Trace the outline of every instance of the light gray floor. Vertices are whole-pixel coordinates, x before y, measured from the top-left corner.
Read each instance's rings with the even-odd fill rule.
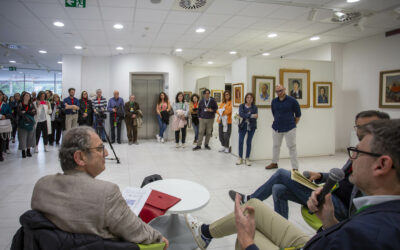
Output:
[[[230,154],[218,153],[219,145],[218,140],[212,139],[211,145],[212,151],[204,150],[193,152],[191,142],[184,148],[176,149],[173,141],[164,144],[158,143],[154,140],[140,141],[140,145],[115,144],[115,148],[122,163],[118,165],[114,162],[107,161],[105,171],[97,178],[117,183],[121,190],[127,186],[140,186],[144,177],[155,173],[159,174],[164,178],[181,178],[197,182],[205,186],[210,191],[211,199],[206,207],[194,213],[201,220],[205,222],[211,222],[233,211],[233,203],[228,196],[228,190],[233,189],[245,193],[249,193],[265,182],[276,170],[268,171],[263,168],[269,161],[254,162],[251,167],[235,165],[236,157]],[[62,172],[58,162],[57,147],[51,147],[50,152],[45,153],[40,145],[38,154],[34,154],[33,158],[22,159],[16,145],[11,143],[11,154],[5,155],[5,161],[0,164],[0,249],[9,249],[12,237],[19,227],[19,216],[30,208],[30,201],[34,184],[41,176]],[[346,160],[346,154],[340,153],[334,156],[299,158],[300,171],[307,170],[326,171],[334,167],[342,167]],[[303,220],[300,213],[300,205],[289,202],[290,209],[289,220],[302,228],[306,232],[312,235],[313,231]],[[234,249],[236,235],[220,239],[213,240],[208,249]],[[282,168],[290,169],[289,159],[284,159],[279,163]],[[274,206],[271,197],[264,202],[270,206]],[[192,137],[189,135],[190,142]]]

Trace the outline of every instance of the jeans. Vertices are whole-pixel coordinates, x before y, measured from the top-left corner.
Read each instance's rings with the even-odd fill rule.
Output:
[[[157,118],[159,125],[159,135],[162,139],[163,137],[163,135],[167,127],[167,124],[163,122],[161,117],[158,115],[157,114]]]
[[[98,135],[99,135],[104,142],[106,139],[105,135],[105,131],[104,128],[105,128],[104,124],[104,120],[103,120],[100,125],[99,123],[101,123],[97,121],[96,116],[94,113],[93,118],[93,127]]]
[[[195,139],[197,142],[198,138],[199,130],[199,125],[194,125],[196,124],[192,123],[193,128],[195,135],[194,141]]]
[[[242,158],[243,154],[243,146],[244,140],[246,133],[248,134],[246,144],[246,158],[249,158],[251,151],[251,147],[252,139],[254,135],[255,131],[255,128],[254,128],[249,131],[247,131],[247,126],[245,126],[244,129],[239,129],[239,157]]]
[[[269,179],[252,194],[251,193],[250,198],[256,198],[262,201],[268,198],[272,193],[274,204],[274,210],[285,218],[288,219],[288,200],[298,203],[302,205],[307,206],[307,202],[309,197],[311,196],[312,190],[300,184],[295,181],[291,180],[291,172],[287,170],[283,169],[278,169]],[[333,194],[332,199],[334,205],[335,211],[335,215],[338,220],[342,220],[348,217],[348,208],[342,203],[340,199]]]

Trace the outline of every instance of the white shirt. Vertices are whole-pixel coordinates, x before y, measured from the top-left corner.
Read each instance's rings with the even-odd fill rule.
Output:
[[[373,196],[366,196],[360,197],[353,199],[353,202],[357,210],[365,206],[370,206],[375,205],[386,202],[396,200],[400,200],[400,195],[375,195]]]

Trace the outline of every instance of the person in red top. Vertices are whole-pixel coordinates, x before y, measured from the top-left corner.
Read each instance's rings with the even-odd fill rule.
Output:
[[[84,125],[92,127],[92,115],[93,111],[92,102],[88,97],[88,95],[87,91],[82,91],[81,95],[81,99],[79,101],[80,105],[79,116],[78,120],[79,126],[83,126]]]
[[[35,132],[36,132],[34,128],[35,122],[34,116],[36,115],[36,109],[32,102],[30,94],[28,92],[24,92],[21,96],[21,102],[18,104],[17,113],[18,134],[19,148],[22,152],[22,157],[26,159],[26,156],[31,157],[32,155],[30,151],[30,147],[35,147],[36,144],[35,139]]]

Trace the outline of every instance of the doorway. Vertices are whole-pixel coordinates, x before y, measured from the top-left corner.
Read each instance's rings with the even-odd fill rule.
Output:
[[[131,74],[131,94],[135,95],[136,101],[140,106],[140,108],[143,113],[143,124],[141,128],[138,128],[138,139],[150,139],[154,138],[157,133],[159,129],[158,122],[156,116],[156,107],[158,99],[159,93],[163,91],[164,77],[163,75],[153,74],[149,75],[145,74]]]

